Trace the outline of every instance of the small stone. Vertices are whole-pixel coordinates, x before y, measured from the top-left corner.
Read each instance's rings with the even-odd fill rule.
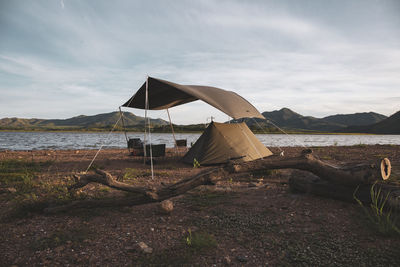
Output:
[[[231,260],[229,256],[225,256],[223,260],[223,261],[226,265],[230,265],[231,264]]]
[[[6,189],[8,190],[7,191],[10,193],[16,193],[17,191],[14,187],[10,187]]]
[[[244,262],[243,263],[248,261],[248,260],[247,256],[239,255],[235,258],[240,262]]]
[[[169,200],[165,200],[160,203],[159,208],[160,212],[164,214],[170,214],[173,210],[174,206],[173,208],[173,202]]]
[[[142,252],[149,254],[153,252],[153,249],[147,245],[147,244],[143,242],[139,242],[138,245]]]

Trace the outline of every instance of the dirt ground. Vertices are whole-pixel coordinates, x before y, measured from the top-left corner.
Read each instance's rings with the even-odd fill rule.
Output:
[[[252,173],[235,180],[229,179],[214,186],[202,186],[172,200],[175,208],[170,215],[160,213],[159,204],[148,204],[143,206],[73,210],[65,213],[48,215],[34,212],[27,212],[21,216],[12,217],[9,213],[21,195],[17,190],[12,189],[7,193],[0,194],[1,215],[0,228],[0,266],[201,266],[400,266],[400,236],[393,234],[384,235],[375,229],[356,202],[348,203],[305,194],[295,194],[290,192],[288,185],[291,170]],[[145,186],[159,186],[176,182],[205,168],[196,168],[179,162],[177,157],[170,156],[155,161],[155,176],[152,180],[149,166],[144,164],[142,158],[130,156],[126,150],[102,150],[94,163],[95,167],[105,170],[127,183]],[[35,181],[43,186],[70,181],[72,174],[86,170],[96,151],[59,151],[0,151],[0,161],[45,162],[35,174]],[[317,147],[312,150],[323,160],[331,163],[348,162],[373,162],[386,156],[391,160],[393,167],[391,180],[400,182],[400,146],[360,145],[348,147]],[[122,195],[104,186],[91,184],[79,192],[88,197],[116,197]],[[300,155],[301,148],[284,147],[285,157]],[[142,241],[152,249],[143,250],[140,245]],[[270,148],[275,153],[279,153],[279,148]]]

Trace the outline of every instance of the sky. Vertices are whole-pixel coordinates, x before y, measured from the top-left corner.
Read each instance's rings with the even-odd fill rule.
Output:
[[[302,115],[320,117],[336,114],[374,111],[388,116],[400,110],[400,1],[358,0],[316,1],[269,1],[201,0],[197,1],[97,0],[0,0],[0,118],[7,117],[61,119],[81,115],[91,115],[114,111],[135,93],[146,79],[147,75],[183,84],[209,85],[233,91],[244,97],[261,112],[275,110],[287,107]],[[178,124],[205,123],[212,115],[218,121],[226,121],[228,116],[200,101],[169,109],[173,122]],[[168,119],[166,111],[151,111],[150,117]],[[140,116],[145,115],[143,110],[123,108]]]

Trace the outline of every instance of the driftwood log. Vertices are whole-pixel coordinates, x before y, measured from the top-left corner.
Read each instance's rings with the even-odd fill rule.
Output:
[[[290,184],[293,189],[304,192],[316,193],[321,192],[322,195],[329,195],[330,189],[335,186],[341,190],[345,188],[351,192],[350,197],[358,185],[370,185],[378,180],[385,180],[389,178],[391,171],[390,161],[386,158],[374,164],[364,164],[336,166],[322,161],[315,157],[310,149],[303,151],[302,155],[298,157],[286,158],[278,156],[274,156],[250,162],[240,163],[232,162],[228,164],[217,167],[208,168],[195,175],[184,179],[174,184],[157,188],[153,187],[138,187],[118,181],[110,174],[100,170],[80,176],[75,176],[76,182],[67,189],[71,191],[81,188],[92,182],[99,183],[113,188],[131,193],[130,196],[122,199],[85,200],[75,201],[65,205],[50,207],[46,208],[44,212],[51,213],[58,212],[78,208],[106,207],[119,206],[131,206],[162,201],[182,194],[201,185],[214,184],[218,181],[228,178],[232,174],[253,172],[258,170],[287,169],[296,169],[309,172],[314,176],[311,177],[291,180]],[[315,189],[319,187],[324,187],[324,189]],[[319,180],[317,184],[315,177]],[[347,192],[345,197],[348,198]],[[320,186],[321,183],[325,185]]]
[[[332,183],[322,179],[310,173],[299,171],[294,171],[289,179],[289,185],[292,192],[308,193],[319,196],[334,199],[350,202],[355,202],[355,197],[365,204],[371,203],[371,184],[345,185]],[[395,185],[381,183],[377,183],[374,189],[376,191],[381,190],[382,202],[389,193],[389,196],[385,205],[390,208],[391,207],[397,210],[400,210],[400,187]]]

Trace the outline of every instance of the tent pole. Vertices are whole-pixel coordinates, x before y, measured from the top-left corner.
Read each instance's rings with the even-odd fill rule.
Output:
[[[146,78],[146,83],[145,100],[145,112],[144,129],[144,137],[143,141],[144,157],[144,165],[146,160],[147,155],[146,150],[146,144],[147,128],[147,102],[148,86],[148,75]]]
[[[120,114],[120,116],[122,120],[122,124],[124,132],[125,137],[128,145],[128,150],[129,154],[130,152],[129,144],[128,144],[129,140],[127,136],[125,125],[123,115],[121,108],[121,105],[119,108]]]
[[[149,145],[150,155],[151,169],[152,179],[154,179],[154,170],[153,165],[152,148],[151,131],[150,119],[151,118],[147,117],[147,111],[149,108],[148,91],[148,77],[150,76],[147,76],[146,83],[146,88],[145,105],[146,117],[148,121],[147,122],[149,129]],[[145,159],[146,157],[146,146],[144,150],[145,152]]]
[[[167,109],[168,119],[169,117],[170,126],[171,128],[174,141],[175,152],[177,155],[178,149],[178,148],[175,135],[173,126],[170,115],[169,110],[167,107],[166,111]]]

